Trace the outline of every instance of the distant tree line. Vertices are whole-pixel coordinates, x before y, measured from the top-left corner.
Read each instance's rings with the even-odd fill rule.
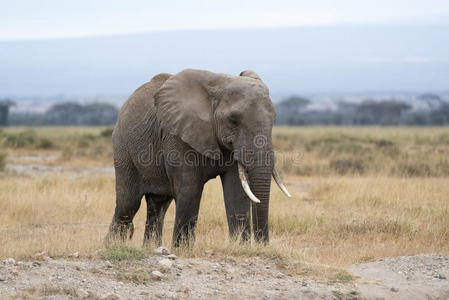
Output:
[[[15,105],[16,104],[12,101],[8,99],[3,99],[1,100],[0,101],[0,126],[7,126],[8,124],[9,111],[10,107]]]
[[[438,95],[432,94],[424,94],[417,98],[427,104],[428,109],[415,109],[409,104],[405,102],[397,100],[379,100],[367,99],[359,103],[339,102],[336,110],[326,109],[315,110],[307,108],[312,101],[302,97],[292,96],[282,101],[276,105],[278,115],[276,121],[277,125],[412,125],[449,125],[449,103],[441,99]]]
[[[118,109],[111,104],[105,103],[95,103],[83,105],[75,102],[66,102],[51,106],[45,113],[27,113],[17,112],[11,113],[9,125],[26,125],[30,126],[49,125],[70,125],[74,126],[81,125],[90,125],[94,126],[99,125],[114,125],[118,116]]]
[[[336,109],[310,109],[311,100],[297,96],[288,97],[276,105],[277,113],[276,125],[418,125],[449,125],[449,102],[445,101],[435,94],[423,94],[417,98],[426,104],[427,109],[414,109],[409,103],[393,99],[377,100],[369,99],[356,103],[340,101]],[[73,126],[80,125],[114,125],[118,116],[118,110],[114,105],[107,103],[95,103],[83,105],[75,102],[66,102],[53,105],[45,113],[31,113],[15,112],[9,113],[9,108],[15,104],[9,99],[0,100],[0,126],[13,125],[35,126],[44,125],[69,125]]]

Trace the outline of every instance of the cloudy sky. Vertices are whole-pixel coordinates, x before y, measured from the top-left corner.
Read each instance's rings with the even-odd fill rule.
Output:
[[[22,40],[109,35],[157,31],[191,29],[221,29],[285,27],[316,25],[382,23],[438,23],[445,22],[449,16],[449,1],[445,0],[323,0],[312,1],[308,0],[251,0],[247,1],[237,0],[218,1],[204,0],[185,1],[181,0],[161,1],[135,0],[122,1],[114,0],[84,0],[72,1],[50,0],[16,0],[12,1],[0,1],[0,40]]]

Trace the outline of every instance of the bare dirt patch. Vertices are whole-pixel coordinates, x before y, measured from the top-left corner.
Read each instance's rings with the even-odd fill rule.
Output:
[[[156,255],[139,260],[111,261],[99,259],[53,259],[45,257],[41,260],[21,262],[8,259],[3,262],[0,268],[0,298],[51,299],[201,299],[447,299],[449,295],[449,282],[446,278],[449,270],[449,256],[437,255],[421,255],[384,259],[369,263],[352,266],[348,270],[354,274],[356,279],[346,282],[317,282],[310,279],[288,275],[272,261],[255,257],[240,261],[190,258],[191,259],[178,258],[173,255],[160,256]]]

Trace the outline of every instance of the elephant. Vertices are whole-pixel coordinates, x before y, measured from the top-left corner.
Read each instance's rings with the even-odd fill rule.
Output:
[[[290,196],[274,167],[274,156],[272,142],[272,129],[276,113],[266,86],[254,71],[242,71],[238,77],[203,70],[187,69],[173,75],[162,72],[141,86],[130,96],[121,109],[112,135],[113,155],[116,180],[116,208],[105,241],[124,240],[128,237],[132,238],[134,228],[132,222],[144,195],[147,203],[147,215],[144,237],[144,246],[150,239],[160,246],[165,213],[171,202],[175,200],[176,208],[172,247],[193,243],[203,187],[208,180],[220,176],[223,188],[225,207],[230,237],[247,242],[251,237],[251,209],[254,239],[263,243],[269,243],[268,220],[270,188],[272,175],[286,195]]]

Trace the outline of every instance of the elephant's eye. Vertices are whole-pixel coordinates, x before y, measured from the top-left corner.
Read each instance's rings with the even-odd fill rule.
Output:
[[[234,112],[230,114],[228,118],[231,124],[235,126],[239,124],[240,118],[240,114],[236,112]]]

